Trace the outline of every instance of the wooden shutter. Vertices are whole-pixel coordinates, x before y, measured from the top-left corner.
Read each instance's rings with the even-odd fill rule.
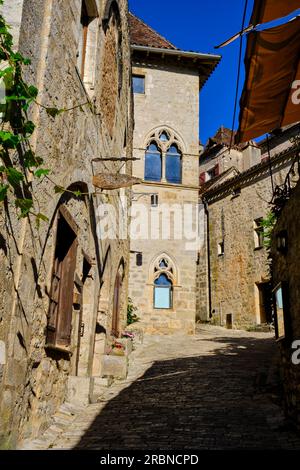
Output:
[[[71,333],[72,321],[73,303],[74,283],[74,279],[76,264],[77,245],[78,245],[76,238],[71,245],[65,257],[62,262],[60,286],[58,313],[57,334],[56,343],[63,345],[69,345],[71,341]]]
[[[54,263],[52,278],[50,297],[50,304],[48,317],[47,334],[47,343],[54,345],[56,338],[56,332],[58,313],[59,296],[61,275],[61,264],[59,261],[58,257],[56,257]]]
[[[217,164],[216,165],[214,169],[215,177],[219,176],[220,172],[220,165],[219,163]]]
[[[50,303],[48,316],[47,335],[47,344],[54,346],[59,345],[66,346],[70,344],[71,338],[72,317],[73,305],[74,279],[76,264],[77,245],[76,230],[76,225],[66,208],[61,207],[58,219],[55,254],[50,295]]]
[[[200,185],[204,184],[206,179],[206,172],[202,172],[200,175],[199,179]]]

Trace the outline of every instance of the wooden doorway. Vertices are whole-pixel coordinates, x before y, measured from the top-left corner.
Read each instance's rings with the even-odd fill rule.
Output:
[[[68,347],[71,342],[73,304],[74,279],[76,264],[77,249],[78,245],[77,241],[76,224],[70,224],[68,218],[64,216],[66,211],[60,209],[58,217],[54,264],[52,274],[52,278],[50,294],[50,303],[48,316],[47,335],[47,345],[59,347]]]
[[[258,294],[258,298],[259,306],[258,304],[259,316],[259,324],[271,324],[273,320],[272,315],[272,286],[270,282],[265,282],[257,284]]]
[[[122,278],[119,272],[118,272],[116,276],[114,287],[113,309],[112,320],[112,334],[117,337],[119,336],[119,329],[120,307],[120,299],[122,284]]]

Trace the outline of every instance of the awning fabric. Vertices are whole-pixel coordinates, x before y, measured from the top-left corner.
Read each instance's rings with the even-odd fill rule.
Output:
[[[288,15],[294,11],[300,8],[300,0],[255,0],[254,5],[252,16],[250,22],[251,25],[255,25],[265,23]]]
[[[294,100],[297,89],[291,89],[296,80],[300,80],[300,16],[285,24],[260,32],[249,32],[245,59],[246,73],[246,79],[240,103],[240,125],[236,137],[236,143],[244,142],[260,136],[273,130],[295,122],[300,121],[300,105]]]

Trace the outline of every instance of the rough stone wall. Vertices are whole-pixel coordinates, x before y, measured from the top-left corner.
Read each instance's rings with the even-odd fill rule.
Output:
[[[289,317],[287,320],[289,327],[289,335],[284,339],[279,340],[278,343],[281,354],[281,370],[282,381],[284,389],[285,407],[287,415],[300,427],[300,391],[299,387],[300,379],[300,366],[292,363],[292,354],[296,351],[292,349],[292,342],[296,340],[300,341],[300,297],[299,293],[300,279],[299,259],[300,241],[300,219],[299,215],[300,187],[299,182],[290,199],[286,204],[282,211],[275,227],[271,251],[272,255],[273,286],[274,288],[281,282],[286,282],[288,286],[288,291]],[[277,249],[277,234],[282,231],[287,231],[288,248],[286,253],[279,252]]]
[[[132,155],[132,132],[130,82],[131,66],[127,19],[127,0],[119,0],[121,16],[123,69],[122,87],[115,103],[115,116],[113,127],[108,130],[105,118],[111,111],[101,103],[103,57],[105,49],[105,34],[101,27],[97,39],[95,67],[94,102],[97,109],[101,108],[101,116],[92,112],[91,106],[85,105],[51,119],[42,107],[32,107],[32,120],[38,125],[31,142],[37,154],[43,157],[45,167],[51,169],[51,179],[58,185],[67,188],[79,188],[86,194],[83,199],[70,195],[55,194],[54,185],[45,179],[34,183],[34,189],[39,205],[39,210],[50,219],[36,230],[34,219],[18,220],[11,201],[1,207],[0,222],[0,258],[1,264],[0,287],[0,345],[5,354],[1,354],[0,391],[1,447],[14,447],[17,440],[39,435],[46,427],[55,411],[65,398],[67,377],[76,374],[76,359],[78,343],[78,312],[73,311],[71,357],[45,349],[47,316],[49,304],[49,294],[56,235],[57,208],[61,205],[67,207],[78,227],[78,242],[76,274],[82,277],[83,251],[92,259],[93,297],[88,299],[89,319],[80,351],[85,370],[80,374],[91,375],[92,371],[96,320],[110,336],[114,281],[120,261],[124,258],[125,266],[120,321],[122,325],[126,325],[126,307],[129,259],[129,249],[127,240],[98,240],[96,234],[97,208],[108,200],[118,207],[119,190],[105,195],[95,195],[95,190],[91,183],[93,175],[103,171],[116,172],[121,164],[91,162],[93,158]],[[76,66],[80,24],[81,1],[24,0],[19,47],[22,53],[33,60],[26,72],[28,81],[36,85],[40,91],[38,101],[45,106],[71,108],[89,101],[90,91],[81,80]],[[99,9],[99,26],[105,2],[97,2]],[[104,276],[107,284],[105,294],[100,287]],[[97,364],[97,375],[101,374],[101,367]],[[131,173],[131,165],[127,165],[126,171]],[[111,254],[107,263],[107,251]]]
[[[207,194],[209,218],[210,260],[211,269],[212,321],[218,324],[225,324],[227,314],[233,314],[233,326],[245,328],[261,323],[260,317],[258,284],[268,282],[270,278],[266,248],[256,249],[254,239],[254,220],[266,216],[270,209],[269,202],[272,198],[272,185],[268,170],[266,168],[247,180],[235,178],[233,183],[224,183],[224,189],[216,189],[214,195]],[[282,184],[291,163],[291,159],[275,168],[273,168],[274,184]],[[203,280],[206,260],[201,255],[198,270],[198,278]],[[204,321],[208,320],[209,312],[200,301],[199,317]],[[218,244],[224,240],[225,254],[220,256],[218,250]],[[232,190],[236,187],[241,187],[240,195],[233,197]],[[199,291],[198,298],[204,297]]]
[[[153,212],[159,212],[164,204],[173,205],[198,204],[199,113],[199,78],[197,72],[163,62],[140,60],[134,63],[133,73],[145,75],[145,95],[134,94],[135,113],[134,156],[140,160],[133,163],[133,174],[144,179],[145,151],[147,138],[153,130],[159,128],[174,131],[183,145],[182,184],[176,184],[144,182],[135,189],[133,209],[139,204],[145,204],[143,223],[145,230],[146,218]],[[137,266],[135,252],[131,256],[129,293],[137,309],[137,313],[140,318],[140,326],[150,333],[166,334],[180,332],[194,333],[195,324],[196,304],[196,275],[197,247],[187,250],[185,245],[187,240],[179,239],[171,234],[170,239],[164,240],[161,231],[157,239],[150,239],[131,240],[131,251],[143,252],[143,266]],[[162,253],[166,253],[175,264],[178,275],[174,287],[173,308],[169,310],[153,309],[154,286],[154,273],[150,272],[152,261]],[[158,195],[159,206],[151,209],[151,196],[154,193]],[[137,195],[146,192],[145,196]]]
[[[204,321],[208,320],[209,316],[209,289],[207,271],[208,273],[208,257],[207,234],[207,221],[205,208],[202,204],[200,214],[200,230],[201,238],[198,256],[197,260],[196,273],[196,321]]]
[[[243,156],[241,152],[233,148],[229,153],[229,149],[224,146],[220,149],[212,150],[208,157],[206,154],[200,155],[200,162],[199,169],[200,175],[202,172],[206,172],[212,169],[218,164],[219,166],[219,172],[222,173],[229,169],[229,168],[234,167],[241,172],[243,169]]]

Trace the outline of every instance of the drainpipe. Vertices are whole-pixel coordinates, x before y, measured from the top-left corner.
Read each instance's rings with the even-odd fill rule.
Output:
[[[209,218],[209,212],[207,199],[203,198],[203,202],[205,210],[206,219],[207,225],[206,235],[207,247],[207,265],[208,285],[208,297],[209,303],[209,319],[213,318],[212,317],[212,295],[211,276],[211,272],[210,251],[210,239]]]

